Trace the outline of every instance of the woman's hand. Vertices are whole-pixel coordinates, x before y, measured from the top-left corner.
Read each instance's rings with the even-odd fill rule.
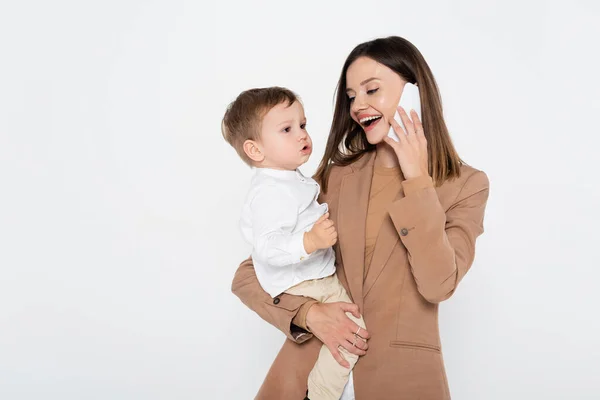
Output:
[[[360,318],[357,305],[351,303],[339,302],[332,303],[317,303],[310,307],[306,316],[306,324],[309,329],[322,343],[326,345],[333,356],[340,365],[346,368],[350,368],[349,364],[344,358],[339,350],[339,346],[343,347],[349,352],[356,355],[361,356],[365,354],[368,347],[366,340],[369,338],[369,334],[365,329],[361,328],[354,322],[346,315],[346,311],[352,314],[357,318]],[[360,333],[355,336],[356,331]]]
[[[399,139],[399,143],[388,136],[384,137],[384,141],[393,148],[398,158],[401,169],[403,174],[406,179],[415,178],[420,176],[429,174],[428,169],[427,143],[422,124],[416,112],[412,110],[410,119],[402,107],[398,107],[399,114],[407,130],[407,134],[393,117],[390,123]]]

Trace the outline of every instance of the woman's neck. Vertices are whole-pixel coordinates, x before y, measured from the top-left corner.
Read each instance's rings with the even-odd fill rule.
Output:
[[[392,168],[399,167],[399,163],[398,158],[393,149],[385,142],[380,142],[382,143],[377,144],[376,151],[376,158],[375,163],[380,166],[386,168]]]

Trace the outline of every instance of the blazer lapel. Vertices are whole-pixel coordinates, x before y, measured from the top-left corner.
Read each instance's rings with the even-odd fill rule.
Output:
[[[399,235],[388,213],[383,219],[382,225],[378,233],[377,239],[369,269],[364,281],[363,295],[366,296],[385,267],[392,252],[399,241]],[[399,193],[395,196],[394,202],[399,200],[405,197],[401,186]],[[401,171],[401,181],[405,180]]]
[[[365,248],[365,232],[367,211],[371,184],[373,173],[373,165],[375,152],[371,152],[355,163],[354,172],[347,175],[342,179],[337,219],[338,223],[338,234],[344,269],[352,299],[362,312],[363,304],[363,283]]]

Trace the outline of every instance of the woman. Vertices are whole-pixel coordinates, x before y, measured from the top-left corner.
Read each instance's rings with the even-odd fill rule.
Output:
[[[347,58],[339,80],[333,121],[325,153],[315,177],[322,186],[320,201],[328,203],[331,218],[336,224],[340,241],[335,246],[338,277],[350,294],[355,304],[336,303],[322,304],[307,298],[285,294],[272,298],[262,290],[255,276],[251,258],[241,264],[234,278],[232,290],[244,303],[288,337],[269,372],[256,399],[303,399],[307,378],[323,342],[340,362],[339,346],[361,356],[341,399],[373,400],[424,399],[438,400],[450,398],[442,357],[438,327],[438,303],[450,297],[472,264],[475,251],[475,240],[483,231],[483,217],[488,194],[488,179],[484,173],[466,165],[457,155],[444,122],[440,95],[432,73],[421,54],[410,42],[398,37],[378,39],[358,45]],[[399,112],[408,131],[406,135],[393,117],[405,82],[416,84],[420,92],[422,108],[422,124],[415,113]],[[346,312],[363,314],[368,331],[361,330],[346,316]],[[387,137],[390,123],[400,138],[399,143]]]

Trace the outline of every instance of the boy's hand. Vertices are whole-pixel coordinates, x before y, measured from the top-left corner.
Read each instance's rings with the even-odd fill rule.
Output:
[[[305,251],[309,254],[319,249],[325,249],[334,245],[337,241],[337,233],[333,221],[329,219],[329,213],[326,213],[315,223],[312,229],[304,234],[304,245]]]

